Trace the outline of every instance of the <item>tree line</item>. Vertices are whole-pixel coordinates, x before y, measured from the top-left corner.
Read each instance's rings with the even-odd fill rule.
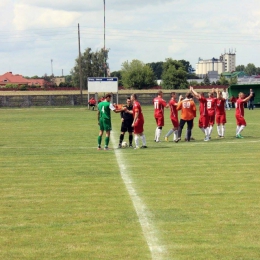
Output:
[[[146,64],[139,60],[135,59],[131,61],[127,61],[123,62],[119,71],[114,71],[109,75],[112,77],[118,77],[120,86],[124,86],[124,88],[128,88],[141,89],[150,88],[158,85],[157,80],[162,80],[161,83],[162,88],[167,89],[184,89],[190,85],[228,85],[237,83],[237,78],[226,79],[222,74],[218,80],[212,83],[206,74],[202,82],[199,83],[195,80],[200,78],[193,72],[195,71],[189,61],[183,60],[175,60],[171,58],[166,58],[164,61],[148,63]],[[103,49],[94,51],[90,48],[88,48],[81,54],[81,64],[83,89],[87,89],[88,77],[103,77],[106,70],[107,65],[105,62],[107,59],[109,50],[103,50]],[[71,70],[70,75],[65,76],[65,83],[61,83],[63,87],[79,87],[80,83],[79,66],[79,58],[76,58],[75,65]],[[246,66],[244,65],[239,65],[236,67],[236,71],[244,71],[248,76],[260,74],[260,68],[251,63]],[[49,80],[49,78],[45,75],[44,79]],[[188,79],[192,79],[189,84]]]

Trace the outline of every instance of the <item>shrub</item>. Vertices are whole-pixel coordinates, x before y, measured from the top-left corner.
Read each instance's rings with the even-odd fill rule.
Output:
[[[20,86],[19,89],[19,90],[24,91],[28,90],[28,85],[24,84]]]

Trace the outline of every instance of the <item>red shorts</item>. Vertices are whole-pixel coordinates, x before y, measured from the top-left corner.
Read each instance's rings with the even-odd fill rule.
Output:
[[[246,122],[244,118],[245,117],[243,117],[236,115],[236,121],[238,126],[245,125],[246,127]]]
[[[156,122],[158,127],[163,127],[164,125],[164,117],[157,117],[159,118],[155,118]]]
[[[215,121],[215,114],[213,115],[209,115],[209,125],[214,125]]]
[[[178,118],[171,118],[172,126],[173,124],[174,128],[178,128],[179,124]]]
[[[217,113],[216,118],[216,122],[218,125],[221,124],[225,124],[226,122],[226,115],[225,114],[219,115]]]
[[[144,129],[143,130],[144,121],[140,120],[137,119],[137,120],[134,125],[134,134],[139,134],[143,133]]]
[[[207,116],[203,115],[201,115],[199,119],[199,127],[202,128],[207,128],[209,124],[209,118],[207,114]]]

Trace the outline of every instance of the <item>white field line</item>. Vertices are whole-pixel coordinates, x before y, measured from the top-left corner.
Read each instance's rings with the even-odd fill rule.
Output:
[[[152,222],[151,218],[151,214],[142,200],[136,191],[127,166],[127,162],[124,158],[123,155],[119,149],[116,149],[117,142],[115,137],[115,133],[111,131],[111,135],[110,137],[113,144],[114,149],[117,161],[120,171],[121,177],[124,183],[132,201],[142,229],[142,231],[147,243],[153,260],[158,260],[163,259],[166,254],[166,249],[161,244],[158,237],[158,232]]]

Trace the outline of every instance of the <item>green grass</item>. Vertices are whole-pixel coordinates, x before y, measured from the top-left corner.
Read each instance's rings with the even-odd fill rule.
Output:
[[[97,151],[96,146],[98,130],[96,113],[84,108],[32,108],[28,109],[1,109],[0,174],[1,191],[0,216],[0,259],[151,259],[151,255],[132,202],[122,179],[114,151]],[[164,259],[260,259],[260,179],[259,172],[260,160],[259,109],[252,111],[245,110],[248,125],[242,134],[246,138],[239,140],[235,138],[235,123],[234,110],[227,111],[226,139],[216,140],[216,126],[211,142],[203,142],[203,137],[195,122],[193,134],[195,142],[164,143],[153,143],[155,126],[152,107],[144,107],[145,127],[148,149],[142,150],[120,149],[128,173],[138,194],[151,214],[151,221],[157,230],[159,239],[165,250]],[[115,137],[119,136],[120,122],[118,114],[113,114],[113,126]],[[165,114],[167,124],[163,129],[163,135],[171,128],[168,109]]]

